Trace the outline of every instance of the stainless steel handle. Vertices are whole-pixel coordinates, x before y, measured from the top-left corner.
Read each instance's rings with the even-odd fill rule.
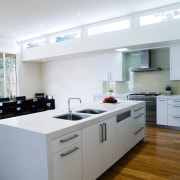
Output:
[[[144,127],[141,127],[140,129],[135,132],[134,133],[135,136],[137,134],[144,129]]]
[[[103,136],[103,124],[100,124],[100,142],[103,142],[104,141]]]
[[[63,143],[73,139],[79,136],[78,134],[74,134],[73,136],[63,139],[60,140],[61,143]]]
[[[164,102],[165,100],[160,99],[159,101]]]
[[[136,119],[144,115],[144,113],[143,113],[139,115],[135,117],[133,118]]]
[[[173,116],[173,118],[178,119],[180,119],[180,116]]]
[[[107,130],[106,123],[103,123],[103,141],[106,141],[107,139]]]
[[[180,100],[173,100],[173,102],[180,102]]]
[[[180,105],[173,105],[173,107],[180,107]]]
[[[66,156],[79,149],[79,147],[74,147],[74,148],[64,153],[63,153],[59,155],[63,157]]]
[[[144,107],[140,107],[140,108],[134,110],[134,112],[136,112],[140,110],[144,109]]]
[[[108,72],[108,81],[112,80],[111,79],[111,72]]]
[[[153,105],[154,101],[144,101],[147,103],[152,103]]]

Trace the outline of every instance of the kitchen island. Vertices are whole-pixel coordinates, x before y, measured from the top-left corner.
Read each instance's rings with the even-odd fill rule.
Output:
[[[97,102],[86,104],[81,104],[73,109],[73,113],[87,116],[86,118],[79,120],[67,120],[56,118],[58,116],[67,113],[67,109],[58,109],[32,114],[0,120],[0,142],[1,146],[0,151],[0,179],[5,180],[67,180],[91,180],[95,179],[99,176],[126,153],[141,140],[145,139],[145,103],[136,101],[121,101],[115,104],[112,104]],[[105,112],[98,114],[90,114],[79,112],[79,110],[90,109],[102,110]]]

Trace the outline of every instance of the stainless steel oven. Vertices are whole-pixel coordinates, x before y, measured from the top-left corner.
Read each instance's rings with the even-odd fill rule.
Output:
[[[129,100],[133,100],[144,101],[146,102],[146,122],[156,123],[156,96],[160,94],[158,93],[148,93],[142,92],[140,93],[133,93],[129,95],[128,95],[127,99]]]

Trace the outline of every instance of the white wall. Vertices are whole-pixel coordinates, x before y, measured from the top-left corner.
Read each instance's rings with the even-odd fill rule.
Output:
[[[35,92],[42,92],[41,74],[40,67],[41,67],[39,63],[31,62],[22,62],[21,53],[21,47],[19,43],[12,39],[4,38],[5,37],[0,37],[0,52],[3,52],[12,53],[16,54],[16,58],[17,76],[17,95],[25,95],[30,98],[33,97]]]
[[[180,40],[180,32],[179,34],[180,21],[176,20],[177,21],[170,21],[163,23],[155,24],[143,27],[134,27],[129,30],[124,30],[105,33],[88,37],[82,39],[78,39],[65,42],[62,43],[50,44],[47,46],[40,46],[40,47],[23,50],[23,61],[35,61],[39,59],[43,59],[50,58],[57,56],[63,56],[67,55],[72,54],[86,53],[96,51],[112,49],[123,47],[130,47],[130,49],[140,46],[143,47],[150,47],[152,46],[157,47],[157,44],[160,44],[164,46],[168,46],[168,44],[175,43]]]
[[[8,52],[16,54],[19,50],[20,46],[21,45],[17,45],[19,44],[14,40],[8,38],[2,37],[0,37],[0,52]]]
[[[33,98],[36,92],[42,92],[43,90],[42,91],[41,75],[41,71],[40,67],[41,67],[40,63],[28,62],[22,62],[20,58],[17,58],[17,68],[18,90],[18,95],[24,95],[28,98]]]
[[[60,60],[53,61],[49,62],[42,63],[41,71],[42,73],[42,81],[43,85],[42,86],[46,94],[53,95],[56,100],[56,106],[57,108],[62,107],[67,107],[68,98],[71,97],[78,97],[82,99],[82,102],[88,102],[93,101],[93,95],[98,93],[102,93],[102,84],[103,83],[98,80],[97,69],[97,61],[95,55],[88,55],[74,58],[72,57],[68,59]],[[77,103],[79,103],[78,100]]]

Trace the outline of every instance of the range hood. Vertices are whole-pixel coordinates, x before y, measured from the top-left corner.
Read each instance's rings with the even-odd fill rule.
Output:
[[[142,72],[155,71],[159,71],[162,69],[159,67],[151,67],[151,54],[150,50],[144,50],[140,52],[141,60],[141,66],[138,68],[133,68],[129,70],[132,72]]]

